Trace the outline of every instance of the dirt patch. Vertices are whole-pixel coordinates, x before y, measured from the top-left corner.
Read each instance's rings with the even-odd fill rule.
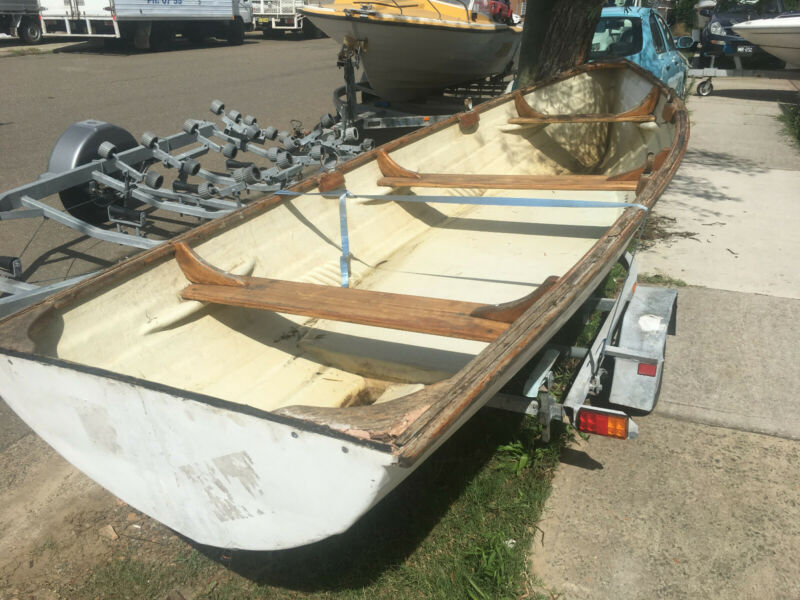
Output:
[[[671,228],[676,225],[677,219],[660,215],[653,214],[648,216],[645,228],[640,239],[640,248],[645,250],[654,246],[659,242],[665,242],[668,247],[674,239],[683,239],[687,238],[701,241],[697,238],[698,232],[680,231]]]
[[[65,597],[65,591],[84,582],[97,567],[110,561],[121,550],[134,556],[139,548],[146,548],[152,557],[154,548],[171,546],[168,554],[174,554],[174,545],[183,543],[170,530],[137,512],[83,475],[58,455],[37,436],[29,433],[0,454],[0,599],[29,599],[46,600]]]

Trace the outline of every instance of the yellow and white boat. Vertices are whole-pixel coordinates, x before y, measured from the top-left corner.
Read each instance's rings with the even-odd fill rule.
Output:
[[[375,93],[383,98],[400,101],[413,99],[432,94],[448,87],[474,81],[483,77],[502,73],[510,64],[519,48],[522,27],[496,22],[489,15],[487,4],[481,0],[464,1],[424,0],[335,0],[333,4],[322,6],[307,6],[302,9],[305,15],[330,37],[343,44],[359,46],[366,75]]]

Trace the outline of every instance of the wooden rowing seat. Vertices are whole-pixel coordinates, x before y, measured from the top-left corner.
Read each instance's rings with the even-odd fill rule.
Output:
[[[473,174],[437,174],[419,173],[405,169],[392,160],[382,148],[376,152],[377,163],[384,177],[378,179],[378,185],[391,188],[407,187],[494,189],[545,190],[631,191],[636,191],[638,176],[644,171],[645,166],[620,176],[574,174],[564,175],[495,175]],[[637,173],[635,178],[628,176]]]
[[[627,111],[621,113],[565,114],[549,115],[536,110],[528,104],[521,92],[517,91],[513,95],[518,117],[509,119],[508,124],[539,124],[568,123],[578,123],[651,122],[655,121],[654,111],[658,102],[659,94],[658,88],[654,86],[650,92],[639,105]]]
[[[518,300],[506,304],[492,305],[357,289],[343,288],[273,279],[232,275],[210,265],[197,256],[192,249],[182,243],[173,243],[177,262],[191,284],[182,290],[181,295],[184,299],[230,305],[394,329],[488,342],[494,341],[515,320],[557,282],[558,278],[552,275],[532,293]]]

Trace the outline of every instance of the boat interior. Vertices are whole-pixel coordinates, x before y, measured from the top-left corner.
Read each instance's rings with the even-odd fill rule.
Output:
[[[621,215],[625,207],[504,206],[379,198],[384,195],[414,197],[585,200],[619,203],[636,202],[638,186],[657,168],[674,141],[673,107],[666,91],[633,69],[613,67],[592,69],[551,84],[491,101],[462,117],[410,136],[340,169],[324,196],[315,188],[297,195],[259,200],[263,208],[223,218],[208,235],[185,234],[161,260],[146,260],[151,251],[113,268],[121,271],[111,284],[83,282],[79,292],[54,305],[28,331],[37,353],[272,412],[290,406],[345,407],[387,402],[454,375],[482,351],[535,299],[537,290],[553,284],[585,256]],[[343,219],[349,244],[349,288],[342,288]],[[340,210],[340,193],[345,189],[352,195],[344,200],[346,216]]]

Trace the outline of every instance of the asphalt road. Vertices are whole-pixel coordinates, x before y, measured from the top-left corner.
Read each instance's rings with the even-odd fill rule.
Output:
[[[74,122],[92,118],[114,123],[130,131],[137,139],[145,130],[164,136],[179,132],[186,118],[212,119],[207,107],[214,98],[224,101],[226,106],[257,117],[260,125],[288,129],[293,118],[311,128],[325,112],[333,112],[332,91],[343,83],[342,73],[336,66],[337,45],[332,39],[304,40],[289,37],[279,40],[263,40],[259,33],[251,33],[243,46],[231,47],[221,43],[198,48],[177,41],[175,49],[164,53],[115,52],[80,42],[47,54],[0,57],[0,192],[31,182],[46,170],[51,149],[62,132]],[[54,222],[38,219],[0,221],[0,255],[21,257],[26,281],[48,282],[97,270],[135,251],[129,248],[93,240]],[[0,451],[30,432],[0,400]],[[158,230],[178,231],[197,221],[159,214],[156,223]],[[57,196],[48,201],[60,208]]]
[[[333,112],[332,91],[343,82],[342,72],[336,67],[337,44],[332,39],[304,40],[289,37],[279,40],[263,40],[259,33],[251,33],[243,46],[231,47],[222,43],[200,48],[177,42],[175,50],[161,53],[110,52],[84,43],[62,48],[52,54],[0,57],[0,191],[31,182],[46,169],[51,148],[62,132],[74,122],[92,118],[114,123],[130,131],[137,139],[145,130],[164,136],[180,131],[186,118],[212,118],[207,106],[218,97],[226,106],[257,117],[262,127],[271,124],[280,129],[289,129],[292,118],[312,127],[324,112]],[[21,256],[26,281],[43,282],[91,271],[131,252],[124,248],[83,238],[65,227],[38,219],[0,223],[0,255]],[[159,225],[167,229],[176,225],[166,218]]]

